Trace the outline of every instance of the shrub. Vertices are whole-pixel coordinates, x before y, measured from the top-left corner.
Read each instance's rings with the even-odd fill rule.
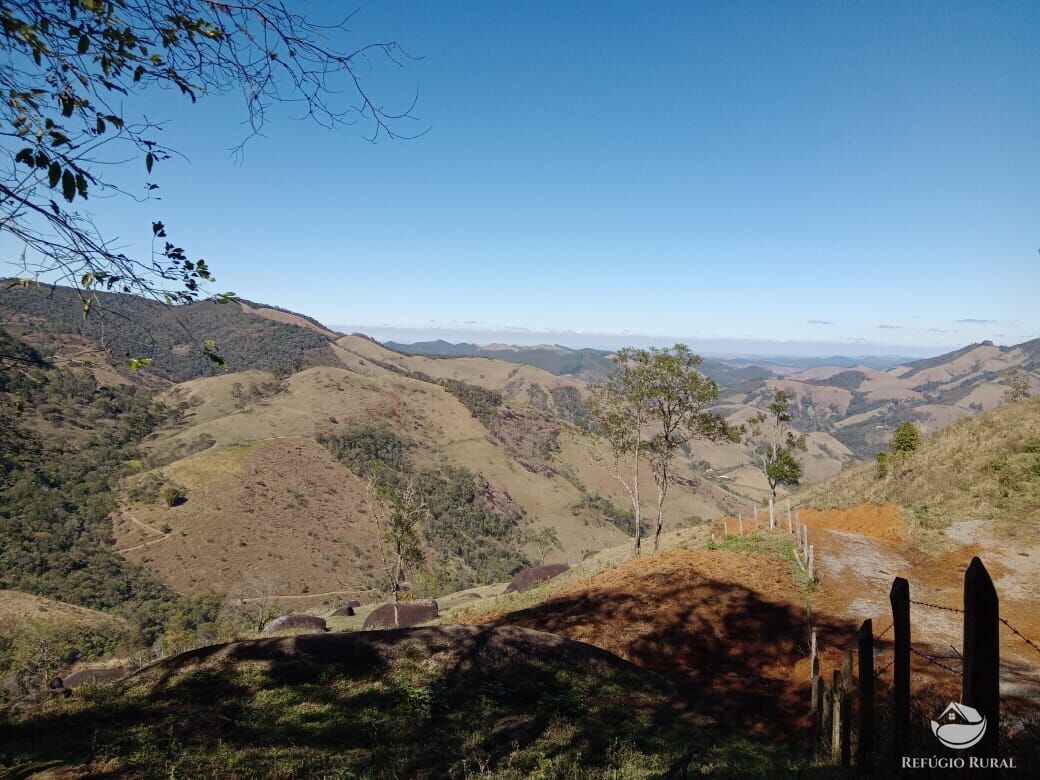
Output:
[[[169,507],[176,506],[186,501],[186,490],[181,486],[173,484],[167,484],[162,488],[161,497],[164,504]]]
[[[159,498],[159,494],[164,482],[163,475],[156,473],[146,475],[132,485],[127,492],[127,497],[132,500],[148,504],[155,504]]]
[[[898,425],[894,431],[890,445],[892,453],[911,453],[919,448],[921,441],[921,435],[919,429],[911,422],[903,422]]]
[[[878,452],[875,456],[875,471],[877,479],[883,479],[888,475],[889,459],[888,455],[883,452]]]

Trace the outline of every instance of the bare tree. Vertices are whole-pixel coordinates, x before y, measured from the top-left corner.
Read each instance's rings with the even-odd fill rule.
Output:
[[[407,581],[408,570],[420,567],[425,559],[421,542],[420,527],[428,519],[430,512],[426,501],[412,479],[398,489],[388,486],[379,486],[375,480],[369,480],[368,490],[380,539],[380,552],[385,590],[392,600],[394,611],[394,625],[399,626],[399,600],[403,583]]]
[[[227,611],[232,615],[237,614],[245,615],[253,631],[260,632],[268,620],[276,616],[277,598],[281,589],[279,583],[267,576],[253,576],[238,583],[228,592]]]

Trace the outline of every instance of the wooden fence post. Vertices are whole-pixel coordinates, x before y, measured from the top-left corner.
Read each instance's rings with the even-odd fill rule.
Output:
[[[983,737],[970,751],[971,755],[981,757],[997,757],[999,746],[999,600],[990,576],[979,558],[973,557],[964,578],[964,621],[962,683],[962,703],[974,708],[987,720]]]
[[[788,529],[788,533],[792,533],[793,529],[792,522],[792,513],[789,499],[787,500],[786,509]]]
[[[724,535],[727,536],[729,535],[728,524],[728,520],[724,520]]]
[[[910,728],[910,598],[908,581],[903,578],[895,578],[890,593],[894,630],[893,719],[893,764],[896,769],[901,768],[902,758],[906,753]]]
[[[843,766],[850,766],[850,743],[851,739],[850,698],[848,687],[852,681],[844,679],[843,673],[838,670],[834,670],[832,687],[833,693],[833,709],[831,743],[831,752],[834,760],[839,762]],[[851,654],[848,661],[851,668]]]
[[[742,513],[738,514],[739,535],[742,537],[744,536],[744,531],[743,518]]]
[[[768,506],[769,512],[769,524],[770,530],[775,530],[776,526],[775,509],[775,502],[774,498],[771,493],[769,500]]]
[[[803,540],[802,547],[805,554],[808,555],[809,542],[808,539],[808,530],[807,526],[802,525]]]
[[[815,630],[811,631],[810,650],[810,656],[811,660],[810,671],[810,680],[814,679],[820,675],[818,652],[817,635]]]
[[[834,690],[831,683],[824,681],[822,684],[823,689],[822,694],[822,703],[821,710],[819,714],[819,737],[818,748],[828,752],[829,754],[830,743],[833,731],[834,699]]]
[[[812,677],[811,692],[812,699],[811,704],[811,712],[819,713],[821,706],[822,690],[823,680],[818,674]],[[817,719],[820,717],[817,714]]]
[[[810,544],[808,548],[808,561],[807,565],[808,573],[808,577],[810,581],[815,581],[815,571],[814,550],[814,546]]]
[[[759,509],[757,503],[754,507],[754,520],[755,530],[758,530],[759,522]]]
[[[858,643],[858,733],[856,756],[856,765],[862,769],[869,770],[873,767],[875,689],[872,620],[866,619],[859,630]]]

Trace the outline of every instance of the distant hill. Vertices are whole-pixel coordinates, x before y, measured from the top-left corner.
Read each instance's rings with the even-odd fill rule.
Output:
[[[862,459],[886,448],[895,426],[904,421],[913,421],[928,434],[960,420],[1003,404],[1006,388],[1001,374],[1009,369],[1018,369],[1025,374],[1034,394],[1040,391],[1040,339],[1005,348],[989,342],[973,344],[946,354],[879,370],[866,365],[848,366],[846,360],[831,366],[815,366],[768,379],[751,381],[731,387],[724,395],[725,401],[754,409],[763,408],[778,389],[786,391],[794,400],[794,424],[802,431],[827,431]]]
[[[834,366],[850,368],[857,366],[864,366],[878,370],[883,370],[910,362],[913,358],[895,355],[883,356],[861,356],[853,357],[837,355],[820,357],[803,357],[761,356],[745,358],[747,361],[770,367],[779,367],[801,369],[807,369],[822,366]]]
[[[556,345],[525,347],[498,345],[481,346],[468,343],[454,344],[441,340],[407,344],[386,341],[386,348],[408,355],[421,355],[429,357],[480,357],[536,367],[555,375],[573,375],[593,379],[605,377],[613,366],[608,358],[610,351],[587,348],[573,349]]]
[[[558,345],[519,346],[511,345],[491,345],[481,346],[469,343],[452,343],[442,340],[406,344],[391,341],[384,344],[386,348],[408,355],[420,355],[437,358],[458,357],[481,357],[537,367],[555,375],[567,375],[578,376],[588,381],[600,381],[608,375],[613,366],[609,358],[611,351],[588,348],[574,349]],[[699,369],[724,388],[744,382],[764,379],[775,376],[774,372],[746,361],[706,358]]]
[[[172,307],[133,295],[98,292],[101,309],[83,318],[83,302],[76,290],[66,287],[10,287],[0,282],[0,323],[15,334],[29,333],[37,342],[50,335],[53,349],[69,338],[86,340],[101,346],[123,365],[129,357],[152,359],[147,373],[174,382],[212,374],[219,369],[201,353],[200,340],[212,339],[230,371],[260,369],[289,372],[315,365],[338,365],[329,343],[329,335],[337,336],[309,318],[246,301],[223,304],[204,302]]]

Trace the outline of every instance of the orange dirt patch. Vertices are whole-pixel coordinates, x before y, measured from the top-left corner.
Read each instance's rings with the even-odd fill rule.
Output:
[[[854,534],[897,542],[905,542],[909,537],[907,526],[899,507],[892,503],[861,503],[843,510],[813,510],[801,505],[797,513],[803,524],[813,528],[850,531]],[[744,518],[744,531],[747,535],[754,530],[768,529],[770,525],[769,511],[759,510],[757,526],[753,515]],[[714,530],[719,534],[736,534],[739,523],[736,517],[723,517],[714,522]],[[787,530],[787,511],[779,506],[776,511],[777,528]]]
[[[907,525],[898,506],[893,504],[876,504],[866,503],[843,509],[833,509],[819,510],[808,508],[800,508],[799,513],[802,524],[809,527],[810,532],[814,529],[825,529],[850,532],[865,536],[893,541],[905,541],[909,535]]]
[[[822,529],[844,531],[875,538],[903,542],[909,538],[907,525],[898,506],[894,504],[877,504],[866,503],[847,508],[819,510],[803,507],[798,508],[797,515],[802,523],[811,529]],[[768,510],[760,510],[757,525],[753,515],[743,517],[744,533],[768,529]],[[715,533],[737,534],[739,527],[738,517],[729,516],[717,519],[714,524]],[[787,530],[787,508],[778,506],[775,513],[778,530]]]
[[[729,731],[741,730],[789,739],[806,716],[810,680],[803,662],[808,650],[805,595],[784,560],[760,554],[697,550],[669,552],[635,558],[587,579],[571,582],[557,589],[550,600],[531,609],[499,616],[495,621],[548,631],[603,648],[644,668],[655,670],[674,681],[693,709]]]

